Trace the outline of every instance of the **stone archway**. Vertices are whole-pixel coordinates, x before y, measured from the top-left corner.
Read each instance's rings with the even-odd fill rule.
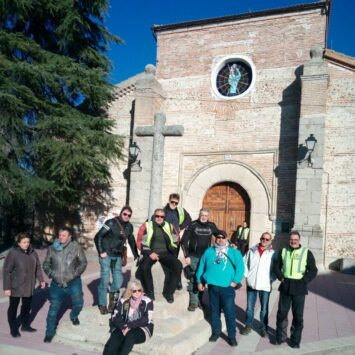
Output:
[[[210,187],[218,183],[229,181],[241,185],[247,193],[250,199],[250,242],[253,244],[257,243],[262,232],[267,231],[272,231],[272,222],[269,217],[271,214],[271,200],[270,193],[266,184],[258,172],[246,164],[236,161],[221,162],[215,163],[205,167],[198,171],[188,183],[184,186],[183,197],[183,205],[189,211],[193,217],[197,217],[203,202],[203,198]]]
[[[218,183],[209,188],[204,197],[202,207],[208,208],[210,212],[208,217],[211,221],[215,222],[218,227],[226,231],[228,236],[230,237],[234,231],[246,221],[250,226],[250,199],[247,193],[243,187],[233,182],[225,181],[224,182]]]

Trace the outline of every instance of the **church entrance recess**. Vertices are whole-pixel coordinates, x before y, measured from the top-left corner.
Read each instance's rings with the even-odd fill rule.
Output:
[[[238,184],[231,182],[222,182],[211,186],[206,193],[203,200],[203,207],[210,209],[209,220],[215,222],[218,228],[225,230],[229,238],[232,234],[245,220],[249,226],[250,219],[250,200],[246,191]]]
[[[193,218],[197,218],[199,210],[203,205],[204,199],[208,190],[212,187],[221,183],[230,182],[243,187],[249,198],[250,204],[250,215],[244,219],[250,222],[250,241],[251,245],[256,244],[259,240],[261,234],[266,231],[272,231],[271,208],[271,197],[270,192],[265,182],[262,177],[258,172],[248,165],[238,161],[230,161],[226,162],[218,162],[207,165],[198,170],[190,180],[185,182],[182,195],[182,204]]]

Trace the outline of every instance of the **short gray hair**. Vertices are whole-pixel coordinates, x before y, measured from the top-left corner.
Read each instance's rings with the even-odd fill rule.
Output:
[[[209,214],[209,209],[207,208],[201,208],[199,212],[199,214],[200,216],[202,212],[205,212]]]

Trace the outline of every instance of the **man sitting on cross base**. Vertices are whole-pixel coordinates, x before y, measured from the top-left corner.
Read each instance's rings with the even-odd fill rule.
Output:
[[[149,298],[154,300],[154,288],[151,268],[158,260],[165,269],[165,278],[163,291],[163,295],[169,304],[174,302],[174,294],[182,269],[182,263],[176,258],[177,238],[177,232],[173,225],[165,221],[165,213],[163,209],[155,209],[153,217],[153,221],[145,222],[140,228],[138,233],[137,244],[141,251],[143,256],[139,264],[137,271],[136,276],[142,283],[144,289]]]

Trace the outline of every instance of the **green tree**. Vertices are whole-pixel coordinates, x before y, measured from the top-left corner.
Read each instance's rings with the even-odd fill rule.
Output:
[[[112,133],[114,122],[107,117],[108,104],[114,99],[113,88],[108,82],[108,75],[112,66],[106,55],[109,42],[120,43],[120,39],[109,32],[104,25],[104,18],[108,4],[108,0],[0,0],[0,209],[0,214],[23,216],[23,211],[44,211],[65,210],[69,213],[75,212],[79,205],[94,204],[111,182],[109,166],[121,160],[122,139]]]

